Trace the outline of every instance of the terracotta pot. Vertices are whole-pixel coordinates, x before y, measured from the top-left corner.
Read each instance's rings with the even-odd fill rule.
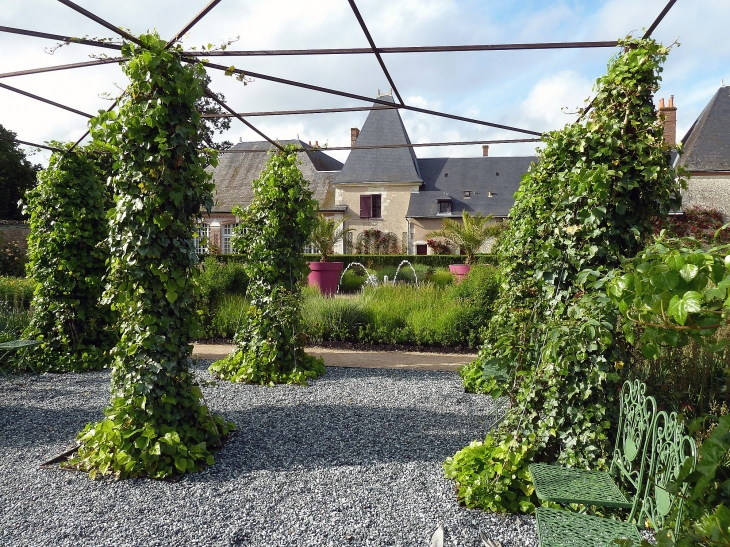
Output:
[[[333,295],[337,292],[340,276],[343,269],[343,262],[310,262],[309,265],[311,271],[308,277],[309,286],[317,286],[323,295]]]
[[[456,282],[458,283],[462,281],[468,274],[472,266],[465,264],[453,264],[449,266],[450,272],[456,276]]]

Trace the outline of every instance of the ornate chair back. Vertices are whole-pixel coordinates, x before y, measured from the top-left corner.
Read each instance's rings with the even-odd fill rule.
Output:
[[[633,503],[628,520],[633,519],[637,509],[641,494],[645,473],[647,469],[647,446],[653,430],[657,412],[656,402],[654,398],[646,395],[646,385],[638,380],[625,382],[622,388],[620,400],[620,413],[619,424],[610,471],[614,476],[618,476],[625,486],[633,491]]]
[[[690,459],[693,470],[696,463],[696,446],[694,440],[685,434],[684,424],[678,420],[677,413],[673,412],[669,414],[661,410],[657,416],[650,448],[650,465],[639,518],[640,523],[648,521],[652,528],[657,531],[665,527],[665,523],[672,512],[675,503],[678,503],[675,528],[675,537],[677,536],[681,522],[682,505],[687,489],[687,484],[683,485],[678,494],[672,494],[669,490],[669,485],[676,480],[684,463]]]

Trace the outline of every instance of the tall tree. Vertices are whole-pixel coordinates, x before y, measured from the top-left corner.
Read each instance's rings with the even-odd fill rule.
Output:
[[[0,220],[21,220],[23,216],[21,208],[17,202],[24,197],[25,191],[35,186],[36,182],[36,174],[41,168],[39,164],[34,165],[29,162],[19,145],[6,139],[15,139],[17,134],[0,126]]]

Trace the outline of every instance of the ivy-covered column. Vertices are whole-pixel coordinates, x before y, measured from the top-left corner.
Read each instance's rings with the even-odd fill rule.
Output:
[[[123,68],[131,83],[120,102],[118,112],[101,113],[94,121],[93,137],[116,153],[116,174],[113,181],[116,205],[110,228],[111,272],[106,297],[120,315],[120,341],[113,351],[112,392],[104,421],[88,425],[79,436],[81,446],[71,464],[89,471],[92,478],[98,473],[121,477],[143,475],[159,478],[197,470],[214,461],[211,452],[219,447],[233,425],[210,413],[201,401],[202,393],[189,369],[193,338],[197,331],[194,294],[197,258],[192,241],[202,206],[212,205],[210,175],[204,171],[205,162],[197,148],[199,115],[194,105],[203,92],[204,69],[199,65],[182,65],[178,52],[165,50],[165,42],[154,34],[139,36],[146,48],[125,44],[121,52],[128,60]]]
[[[104,180],[106,173],[99,167],[104,163],[92,148],[70,153],[54,152],[47,168],[39,173],[39,184],[26,194],[26,209],[30,215],[29,256],[28,273],[39,283],[32,302],[34,313],[30,324],[24,333],[24,338],[44,340],[41,345],[30,348],[28,356],[36,370],[60,372],[94,370],[109,366],[111,359],[109,352],[115,342],[115,334],[112,330],[113,317],[109,306],[100,304],[109,254],[106,240],[108,233],[106,214],[111,205],[111,199]],[[54,143],[58,148],[66,145]]]
[[[305,353],[300,332],[301,319],[300,284],[309,269],[302,255],[315,223],[317,206],[308,185],[297,165],[298,161],[294,147],[287,147],[286,152],[274,152],[260,177],[253,181],[254,198],[248,208],[233,211],[243,219],[234,243],[247,257],[245,270],[249,280],[248,296],[251,302],[235,340],[238,347],[226,358],[213,364],[210,369],[216,376],[234,381],[265,384],[284,383],[306,383],[307,379],[324,373],[323,361]]]
[[[478,360],[461,370],[467,390],[500,395],[509,394],[513,405],[496,431],[467,447],[445,462],[446,475],[456,480],[459,498],[468,505],[499,511],[532,511],[537,500],[527,467],[532,461],[556,462],[573,467],[604,469],[610,457],[613,429],[619,414],[614,411],[627,342],[617,327],[618,311],[605,294],[605,286],[625,258],[636,255],[651,235],[653,218],[677,209],[682,179],[672,167],[672,146],[663,140],[663,125],[653,105],[653,94],[659,88],[661,65],[670,50],[654,41],[628,38],[618,42],[623,50],[609,62],[607,74],[597,80],[592,110],[583,121],[545,135],[545,146],[522,181],[511,212],[509,228],[498,251],[500,269],[505,281]]]

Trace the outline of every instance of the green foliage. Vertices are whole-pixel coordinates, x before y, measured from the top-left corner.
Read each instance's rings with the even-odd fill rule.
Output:
[[[48,168],[39,173],[39,184],[26,194],[26,210],[30,215],[29,253],[28,272],[38,283],[33,302],[34,312],[31,323],[24,333],[24,338],[44,340],[42,344],[29,349],[28,355],[37,370],[60,372],[94,370],[106,367],[111,363],[110,351],[116,342],[113,315],[108,304],[100,304],[104,285],[108,258],[106,213],[111,201],[103,178],[106,174],[92,156],[94,152],[92,148],[74,153],[53,153]]]
[[[479,359],[461,371],[467,390],[510,396],[512,405],[499,429],[489,435],[488,453],[478,456],[504,468],[505,446],[513,442],[526,457],[515,470],[500,471],[471,503],[497,510],[529,510],[537,499],[522,488],[519,476],[531,461],[559,462],[564,465],[596,469],[604,466],[611,441],[609,434],[612,421],[618,418],[615,408],[620,369],[626,358],[626,343],[621,332],[615,332],[619,314],[604,292],[604,284],[613,277],[612,270],[640,250],[652,228],[652,219],[678,207],[679,187],[685,184],[672,167],[670,146],[663,139],[663,128],[653,106],[652,93],[658,89],[660,68],[669,50],[651,40],[622,39],[623,51],[610,61],[607,74],[597,81],[593,107],[585,120],[547,134],[545,148],[538,151],[539,160],[524,177],[510,215],[510,222],[497,251],[503,284]],[[468,446],[453,460],[447,461],[447,474],[458,479],[457,486],[460,498],[483,479],[457,464],[470,459]]]
[[[190,343],[197,333],[195,283],[197,256],[192,242],[202,206],[211,207],[213,186],[205,169],[206,159],[197,151],[199,114],[193,105],[203,94],[204,67],[182,64],[177,49],[165,50],[165,42],[153,33],[139,36],[145,47],[128,44],[123,45],[124,70],[131,82],[119,104],[119,111],[101,112],[92,122],[92,136],[113,153],[116,174],[113,179],[116,206],[110,213],[110,262],[109,287],[105,296],[120,316],[120,340],[113,351],[112,392],[105,419],[84,429],[78,436],[81,446],[69,465],[88,471],[93,479],[96,475],[168,477],[197,470],[214,462],[212,453],[235,425],[209,413],[199,386],[188,369],[192,347]]]
[[[379,269],[386,266],[398,266],[404,259],[413,264],[423,264],[433,268],[441,267],[445,268],[452,264],[463,263],[466,257],[462,255],[403,255],[399,254],[393,255],[378,255],[346,254],[337,256],[337,261],[343,262],[345,268],[353,262],[360,262],[370,269]],[[223,263],[235,262],[240,263],[246,263],[248,259],[246,255],[237,254],[235,255],[215,255],[215,259]],[[482,254],[475,257],[476,263],[483,264],[492,264],[496,262],[494,255],[488,254]],[[318,260],[318,255],[304,254],[306,262]]]
[[[686,246],[687,240],[664,240],[661,236],[655,243],[647,247],[631,261],[624,264],[624,274],[610,282],[608,292],[626,319],[624,330],[628,340],[633,343],[635,325],[640,324],[644,332],[638,341],[646,358],[658,357],[661,346],[680,347],[686,345],[691,338],[697,341],[714,334],[716,330],[730,322],[730,246],[717,247],[706,251],[694,245]],[[724,340],[714,346],[719,350],[723,349],[730,341]]]
[[[316,217],[309,241],[319,252],[320,256],[320,262],[327,262],[330,255],[334,254],[334,245],[345,237],[347,233],[352,232],[352,228],[345,228],[344,223],[350,218],[345,216],[338,220],[330,219],[319,213]]]
[[[31,278],[5,277],[0,277],[0,302],[4,302],[19,308],[29,309],[37,284],[35,280]]]
[[[17,143],[13,142],[17,134],[0,126],[0,175],[0,195],[2,199],[0,203],[0,220],[21,220],[23,216],[21,208],[18,203],[24,196],[25,192],[35,186],[37,172],[41,169],[41,165],[32,165],[27,159],[24,152]]]
[[[454,280],[454,276],[448,269],[438,268],[429,276],[427,281],[438,287],[445,287],[453,284]]]
[[[449,347],[460,346],[477,347],[482,340],[484,327],[488,322],[492,312],[492,303],[488,301],[489,290],[476,290],[455,294],[449,289],[438,288],[430,284],[416,286],[403,284],[364,288],[363,292],[345,297],[325,298],[315,292],[306,292],[303,310],[304,325],[303,330],[309,342],[338,341],[372,344],[394,344]],[[491,278],[484,284],[493,282]]]
[[[354,268],[347,271],[343,274],[339,284],[339,293],[350,293],[358,291],[362,288],[367,278],[367,272],[363,272],[361,276]]]
[[[227,294],[218,302],[205,327],[205,336],[212,338],[220,338],[232,340],[243,324],[248,308],[248,303],[244,296],[236,294]]]
[[[359,233],[356,240],[355,249],[358,254],[369,255],[392,255],[400,253],[400,243],[398,238],[393,232],[383,232],[377,229],[368,229]]]
[[[201,323],[201,331],[198,338],[233,338],[241,319],[241,309],[236,313],[232,306],[231,296],[245,297],[248,287],[248,278],[246,274],[244,265],[236,262],[220,262],[210,256],[205,258],[204,262],[200,268],[200,274],[197,279],[199,286],[197,307]]]
[[[253,181],[254,199],[246,210],[234,209],[234,214],[241,216],[242,223],[233,243],[248,256],[244,268],[249,280],[248,296],[251,302],[241,328],[235,338],[237,349],[226,358],[211,365],[210,370],[217,376],[235,381],[265,384],[282,383],[306,383],[307,379],[324,373],[323,360],[308,356],[304,351],[301,334],[300,283],[309,269],[302,254],[316,220],[316,205],[308,185],[297,165],[298,159],[292,146],[283,153],[273,153],[259,178]]]
[[[486,216],[479,212],[472,217],[465,209],[462,213],[462,223],[446,217],[442,221],[442,228],[425,234],[427,238],[439,237],[447,240],[460,249],[466,256],[465,264],[473,264],[475,260],[475,255],[489,238],[497,236],[501,231],[501,226],[497,224],[490,224],[494,215]]]

